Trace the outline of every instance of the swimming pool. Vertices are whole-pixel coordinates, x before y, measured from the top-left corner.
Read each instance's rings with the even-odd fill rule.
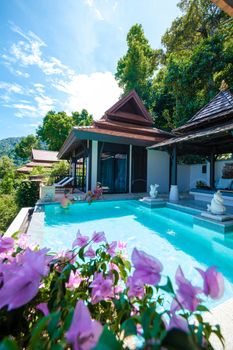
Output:
[[[233,275],[232,271],[233,261],[233,239],[231,233],[225,236],[220,233],[208,230],[199,226],[193,226],[193,215],[166,207],[152,209],[142,206],[137,200],[125,200],[123,201],[105,201],[93,202],[90,206],[86,203],[77,203],[66,209],[61,208],[59,204],[45,205],[39,209],[41,227],[39,232],[40,238],[40,246],[45,246],[50,248],[54,251],[60,251],[70,248],[78,230],[83,234],[90,235],[95,231],[104,231],[109,242],[114,240],[127,241],[127,250],[130,255],[133,248],[136,247],[158,258],[164,264],[164,274],[170,276],[173,281],[176,270],[180,264],[186,275],[194,284],[200,284],[201,279],[195,267],[205,268],[209,266],[214,265],[222,272],[225,278],[225,292],[224,297],[221,302],[233,296]]]

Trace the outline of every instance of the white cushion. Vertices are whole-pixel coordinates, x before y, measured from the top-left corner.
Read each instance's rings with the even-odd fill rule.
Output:
[[[216,188],[219,189],[230,189],[231,187],[231,186],[233,179],[226,179],[220,178],[216,183]]]

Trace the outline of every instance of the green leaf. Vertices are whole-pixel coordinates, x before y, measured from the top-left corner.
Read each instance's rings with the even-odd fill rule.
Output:
[[[5,338],[4,338],[2,342],[0,344],[0,350],[18,350],[18,347],[16,343],[13,339]]]
[[[208,308],[206,306],[202,305],[198,305],[196,310],[198,311],[205,312],[210,312]]]
[[[92,350],[122,350],[122,343],[117,340],[116,337],[113,332],[108,329],[106,325],[101,335],[97,344]]]
[[[169,293],[174,294],[175,294],[174,291],[172,284],[172,283],[169,277],[167,277],[167,284],[162,286],[159,286],[159,288]]]
[[[37,347],[40,342],[40,340],[42,331],[43,331],[47,328],[48,324],[51,319],[52,314],[48,315],[49,316],[44,317],[37,323],[32,332],[32,334],[30,342],[30,349],[38,348]]]
[[[126,337],[130,335],[136,335],[137,333],[137,329],[135,323],[133,319],[129,319],[125,321],[124,321],[121,327],[122,328],[120,329],[124,331],[124,336]]]
[[[171,329],[167,334],[163,340],[161,345],[167,349],[170,350],[199,350],[199,347],[196,346],[192,339],[190,335],[178,329]]]

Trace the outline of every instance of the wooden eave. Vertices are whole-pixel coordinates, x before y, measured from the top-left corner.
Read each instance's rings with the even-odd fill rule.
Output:
[[[151,149],[169,150],[176,145],[178,154],[194,154],[207,155],[211,153],[221,154],[226,153],[232,153],[233,145],[233,137],[231,132],[233,129],[233,121],[230,123],[226,123],[213,128],[208,128],[201,131],[186,134],[182,136],[178,136],[162,142],[156,144],[148,148]]]
[[[230,16],[233,17],[233,0],[212,0],[213,4],[214,3],[225,12]]]

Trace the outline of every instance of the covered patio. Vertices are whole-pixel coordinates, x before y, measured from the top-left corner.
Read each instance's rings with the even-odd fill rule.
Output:
[[[227,83],[223,82],[221,86],[220,91],[212,100],[192,117],[187,123],[180,127],[173,130],[174,137],[152,146],[148,149],[160,150],[168,152],[171,158],[171,188],[177,187],[177,168],[179,156],[190,155],[198,155],[203,157],[210,163],[209,172],[209,189],[214,190],[216,186],[215,180],[215,163],[218,156],[224,154],[233,153],[233,95],[228,89]],[[223,176],[224,178],[233,180],[233,173],[229,172]],[[228,193],[232,188],[227,188]]]

